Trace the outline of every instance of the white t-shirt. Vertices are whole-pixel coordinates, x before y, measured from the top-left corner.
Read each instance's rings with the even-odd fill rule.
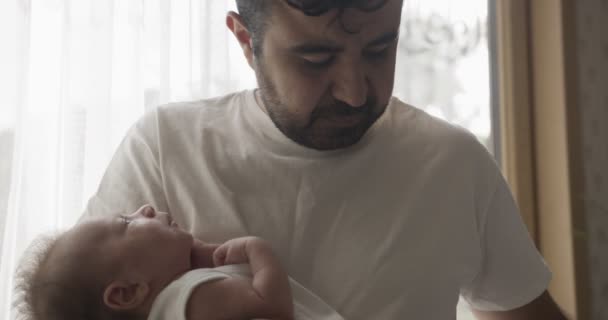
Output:
[[[210,269],[195,269],[188,272],[169,284],[166,288],[164,288],[154,301],[149,315],[147,320],[186,320],[185,314],[188,301],[194,289],[199,286],[209,282],[226,278],[240,278],[251,280],[252,276],[250,270],[249,265],[228,265]],[[294,314],[295,320],[344,320],[338,313],[326,304],[318,297],[300,285],[291,278],[290,283],[291,291],[294,302]]]
[[[135,210],[147,202],[172,213],[179,224],[203,240],[217,242],[240,236],[255,235],[270,241],[291,277],[320,297],[347,319],[454,319],[459,293],[478,310],[506,310],[521,306],[533,300],[547,288],[551,275],[528,235],[508,188],[491,156],[472,135],[393,98],[385,112],[356,145],[340,150],[324,152],[302,147],[284,136],[256,103],[252,90],[214,99],[164,106],[146,114],[131,130],[114,156],[97,193],[89,202],[87,213],[95,215]]]

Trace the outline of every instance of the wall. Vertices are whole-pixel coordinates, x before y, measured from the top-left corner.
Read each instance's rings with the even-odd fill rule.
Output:
[[[589,255],[589,277],[591,292],[592,315],[594,320],[603,320],[608,319],[608,0],[576,0],[576,25],[578,72],[578,97],[580,112],[580,126],[583,149],[582,163],[584,172],[584,193],[587,225],[587,240]]]

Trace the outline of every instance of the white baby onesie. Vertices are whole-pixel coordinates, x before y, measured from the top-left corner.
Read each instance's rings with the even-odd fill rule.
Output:
[[[180,277],[171,283],[158,295],[153,304],[147,320],[165,320],[169,319],[182,320],[186,320],[185,314],[187,303],[193,290],[198,286],[211,281],[232,277],[238,277],[247,279],[251,279],[252,277],[248,264],[240,265],[228,265],[216,268],[204,268],[191,270]],[[295,320],[345,320],[334,309],[329,306],[318,297],[292,279],[289,279],[294,303],[294,308]]]

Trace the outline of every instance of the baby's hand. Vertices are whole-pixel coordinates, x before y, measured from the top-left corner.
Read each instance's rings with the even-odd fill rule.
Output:
[[[193,269],[202,268],[210,268],[214,267],[213,258],[213,252],[221,245],[217,244],[206,243],[200,240],[195,238],[193,241],[193,246],[191,252],[191,263]]]
[[[276,319],[289,320],[294,319],[293,304],[289,279],[278,258],[273,252],[270,243],[260,238],[254,237],[244,237],[230,240],[220,245],[213,253],[213,263],[217,267],[229,264],[249,264],[252,279],[231,278],[213,282],[195,289],[193,294],[201,303],[188,303],[193,307],[188,309],[189,319],[194,319],[193,314],[206,314],[208,318],[221,319]],[[234,308],[236,302],[239,308]]]
[[[249,257],[248,246],[257,245],[265,241],[256,237],[242,237],[229,240],[221,245],[214,251],[213,260],[215,267],[232,264],[242,264],[249,263]]]

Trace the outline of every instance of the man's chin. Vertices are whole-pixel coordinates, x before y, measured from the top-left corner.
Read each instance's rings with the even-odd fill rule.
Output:
[[[308,136],[306,139],[299,139],[301,140],[291,139],[299,144],[305,147],[321,151],[329,151],[348,148],[358,143],[364,135],[365,131],[358,130],[355,132],[347,132],[349,133],[342,132],[342,134],[336,134],[328,135],[328,134]]]
[[[321,143],[317,143],[313,148],[320,151],[329,151],[336,150],[345,149],[357,144],[360,140],[362,138],[357,138],[359,139],[351,139],[329,140]]]
[[[356,115],[352,116],[346,116],[331,118],[319,118],[314,120],[310,125],[303,128],[294,129],[293,127],[282,125],[282,122],[278,122],[271,116],[275,125],[287,138],[304,147],[321,151],[328,151],[347,148],[358,143],[373,124],[376,119]]]
[[[369,129],[372,124],[366,121],[364,122],[360,122],[355,125],[349,126],[341,126],[342,124],[322,128],[310,136],[308,141],[310,145],[309,147],[319,150],[327,151],[348,148],[358,143]]]

